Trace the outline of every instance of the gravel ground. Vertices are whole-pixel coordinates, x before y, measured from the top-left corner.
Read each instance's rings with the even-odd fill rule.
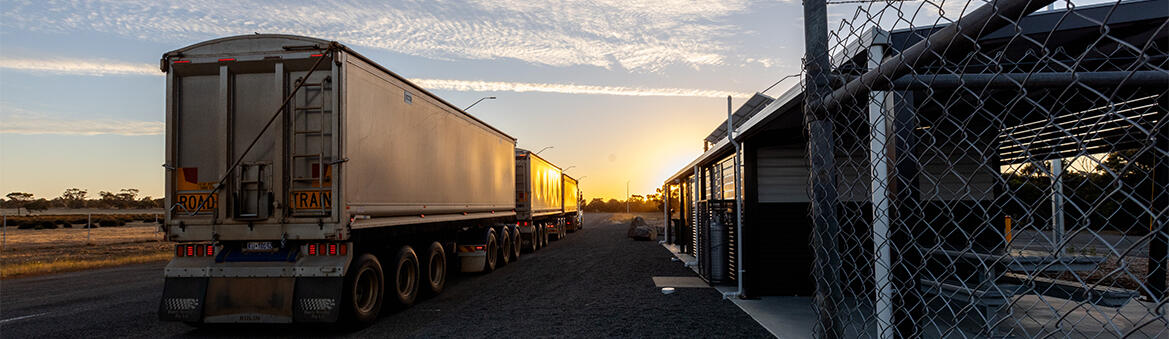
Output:
[[[662,295],[652,281],[652,276],[694,276],[693,271],[669,260],[672,255],[655,242],[636,242],[625,237],[629,214],[588,214],[584,229],[534,254],[522,256],[519,261],[488,275],[465,277],[437,298],[425,301],[408,310],[388,316],[369,328],[352,334],[356,336],[457,337],[722,337],[770,337],[769,333],[730,301],[721,300],[721,295],[712,288],[680,289],[672,295]]]
[[[533,254],[525,254],[520,260],[487,275],[464,275],[450,281],[444,294],[420,302],[412,308],[398,312],[385,312],[378,323],[359,331],[341,333],[329,328],[297,326],[267,326],[192,328],[180,323],[158,322],[156,311],[162,287],[161,264],[140,265],[3,281],[0,290],[4,300],[0,309],[0,337],[114,337],[213,336],[264,337],[339,336],[362,337],[771,337],[767,331],[712,288],[679,289],[675,294],[662,295],[652,281],[652,276],[694,276],[692,271],[668,259],[672,256],[655,242],[636,242],[625,238],[628,214],[588,214],[584,229]]]

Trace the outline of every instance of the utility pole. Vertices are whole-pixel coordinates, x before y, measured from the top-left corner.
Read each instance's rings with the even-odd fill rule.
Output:
[[[626,197],[627,213],[631,213],[630,208],[629,201],[630,197],[629,190],[629,185],[630,181],[627,180],[627,193]]]

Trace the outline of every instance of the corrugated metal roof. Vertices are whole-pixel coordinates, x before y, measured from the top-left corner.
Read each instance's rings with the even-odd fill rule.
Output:
[[[736,140],[741,141],[746,136],[753,134],[757,129],[794,108],[801,108],[803,89],[802,82],[791,86],[777,98],[771,98],[766,104],[762,105],[748,118],[735,121],[743,121],[735,124],[735,134]],[[682,178],[691,173],[694,167],[713,161],[712,159],[720,159],[732,152],[732,147],[724,134],[722,138],[713,141],[714,145],[701,155],[689,163],[669,178],[667,182]],[[725,119],[722,125],[725,133]]]
[[[775,99],[760,93],[756,93],[734,112],[732,126],[737,129],[741,125],[763,109],[767,104],[771,103]],[[719,139],[726,138],[726,121],[725,119],[704,139],[708,142],[713,143],[717,143]]]

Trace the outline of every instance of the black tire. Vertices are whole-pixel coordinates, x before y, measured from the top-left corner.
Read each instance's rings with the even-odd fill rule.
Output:
[[[344,307],[342,311],[343,320],[351,325],[363,327],[376,321],[381,310],[385,293],[384,282],[384,276],[380,262],[374,255],[366,253],[360,255],[352,262],[350,270],[345,278],[343,301]]]
[[[486,255],[486,259],[484,265],[483,273],[489,273],[493,271],[496,267],[498,256],[498,244],[496,240],[496,236],[494,232],[489,232],[487,242],[485,247]]]
[[[513,248],[511,261],[517,261],[521,255],[522,249],[522,235],[518,229],[513,229]]]
[[[543,246],[546,247],[550,244],[550,234],[549,234],[546,226],[542,229],[544,230],[543,234],[542,243],[543,241]]]
[[[401,247],[395,256],[395,262],[393,274],[393,279],[390,284],[392,288],[390,291],[396,305],[403,309],[413,305],[419,292],[420,278],[419,262],[416,254],[409,245]]]
[[[505,230],[507,229],[501,229],[500,236],[497,266],[498,267],[506,266],[510,261],[510,250],[512,247],[510,233]]]
[[[534,231],[530,234],[529,238],[528,246],[526,250],[530,253],[534,253],[535,251],[539,249],[537,237],[537,231],[533,230]]]
[[[428,283],[425,284],[426,290],[430,295],[436,295],[441,293],[444,289],[448,271],[447,266],[447,261],[444,247],[438,242],[433,242],[425,253],[425,270],[424,281]]]

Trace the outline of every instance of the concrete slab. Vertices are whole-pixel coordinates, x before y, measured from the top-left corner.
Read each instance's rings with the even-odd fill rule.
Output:
[[[783,297],[777,296],[748,300],[730,298],[731,301],[777,338],[808,338],[812,336],[813,326],[817,320],[812,308],[812,297]],[[680,260],[679,264],[696,262],[694,257],[684,253],[679,253],[676,245],[662,243],[663,247]],[[733,292],[737,287],[725,286],[716,286],[715,288],[722,293]],[[706,282],[697,277],[687,277],[693,279],[706,286]],[[696,265],[687,265],[697,273]],[[654,277],[656,283],[658,277]]]
[[[1062,337],[1109,337],[1127,334],[1131,337],[1150,338],[1169,338],[1169,317],[1164,316],[1165,312],[1156,310],[1160,305],[1146,301],[1134,300],[1121,307],[1105,307],[1058,298],[1030,294],[1014,297],[1007,312],[1007,316],[998,328],[999,332],[1008,337],[1034,337],[1048,335]],[[813,308],[813,298],[809,296],[772,296],[749,300],[728,298],[737,306],[777,338],[810,338],[817,318]],[[946,316],[947,312],[932,313],[921,327],[925,337],[933,338],[948,337],[978,337],[983,321],[976,312],[963,310],[960,317]],[[871,303],[849,299],[845,304],[852,306],[842,311],[842,319],[846,324],[844,337],[874,337],[877,331],[870,318],[873,312]],[[690,255],[677,253],[675,246],[663,245],[682,262],[695,260]],[[933,310],[952,310],[955,305],[948,305],[936,300],[930,305]],[[725,294],[736,291],[736,286],[715,286],[716,290]]]
[[[704,281],[701,278],[692,276],[680,276],[664,277],[656,276],[652,278],[657,287],[694,288],[709,288],[710,286]]]
[[[769,296],[749,300],[734,298],[729,299],[775,336],[779,338],[811,338],[813,333],[813,326],[816,322],[816,315],[812,308],[813,299],[809,297],[795,296]],[[721,293],[733,292],[736,287],[716,287]]]

